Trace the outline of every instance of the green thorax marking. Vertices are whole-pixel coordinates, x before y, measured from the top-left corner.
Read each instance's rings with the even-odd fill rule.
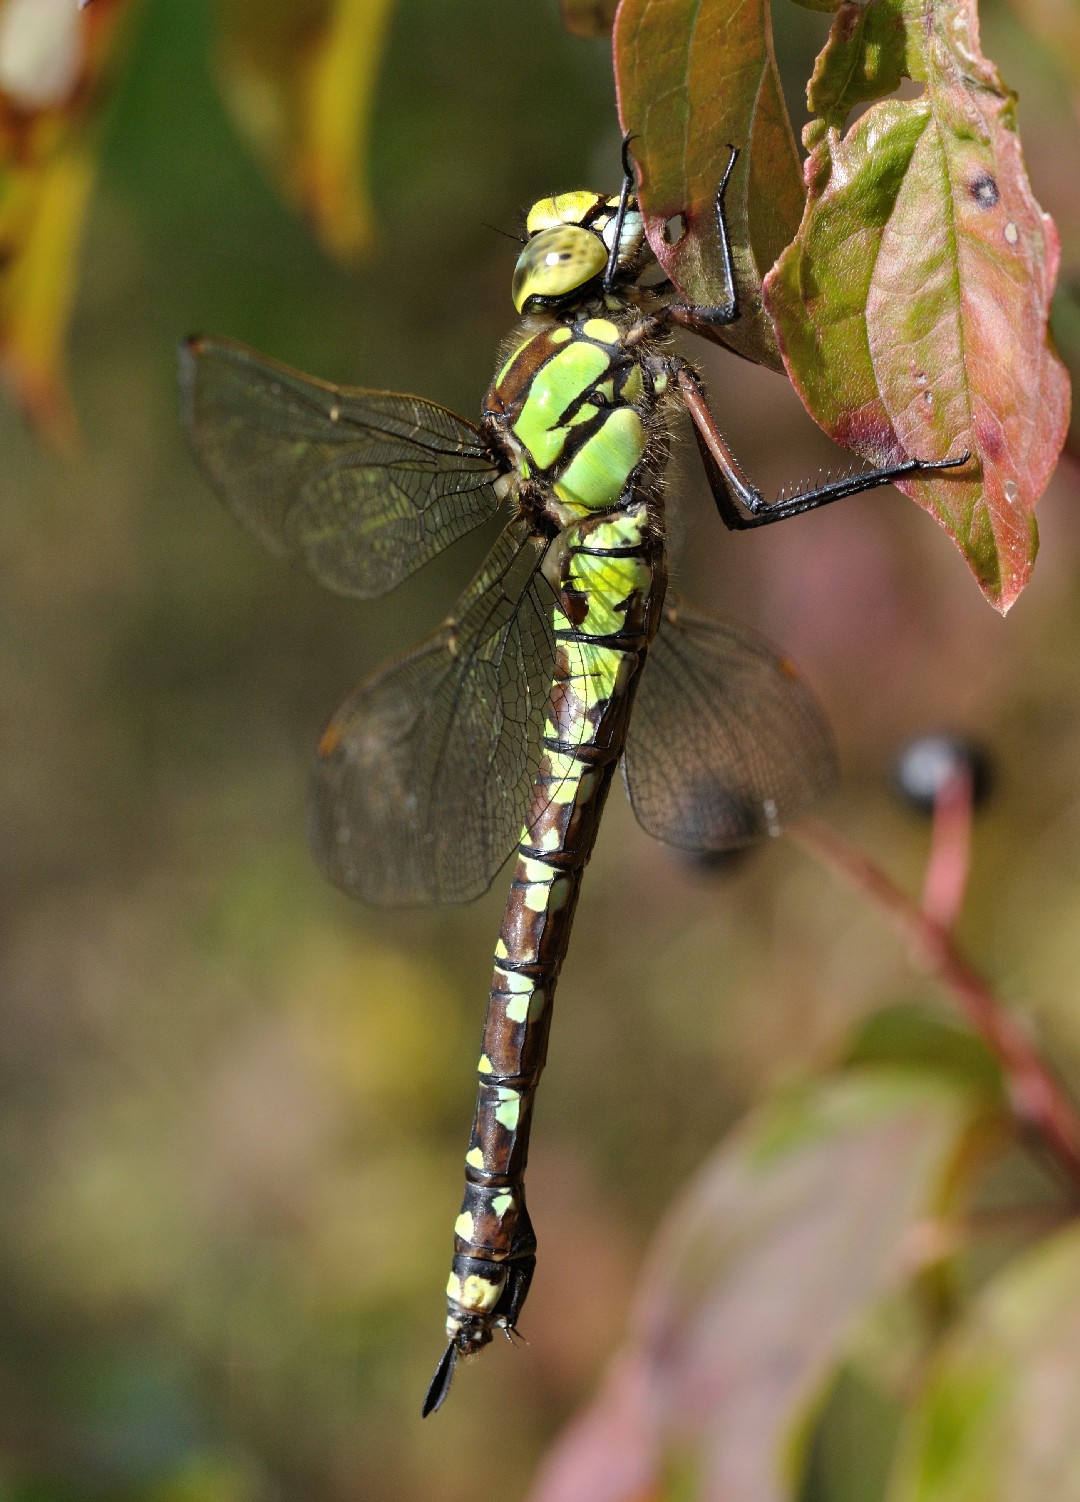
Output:
[[[559,459],[565,445],[569,424],[567,420],[568,409],[597,383],[598,379],[610,369],[611,357],[604,348],[583,340],[574,340],[557,351],[534,375],[520,412],[513,426],[513,433],[529,452],[538,468],[546,470]]]
[[[563,469],[554,486],[555,494],[567,505],[584,512],[605,510],[617,504],[644,453],[646,439],[644,426],[639,415],[631,406],[613,408],[602,415],[586,440]]]
[[[526,478],[536,473],[550,482],[556,499],[579,516],[617,506],[646,450],[646,428],[636,405],[646,402],[646,384],[638,363],[624,350],[620,328],[610,319],[590,317],[544,329],[516,344],[500,370],[489,395],[488,410],[509,417],[509,433],[517,447],[519,472]]]

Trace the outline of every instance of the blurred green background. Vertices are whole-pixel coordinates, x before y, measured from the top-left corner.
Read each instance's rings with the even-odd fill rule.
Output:
[[[324,377],[417,392],[475,414],[511,311],[508,290],[518,215],[537,196],[572,186],[617,187],[618,148],[608,47],[567,37],[553,5],[399,0],[375,107],[372,168],[379,241],[359,273],[333,267],[272,193],[230,129],[210,73],[208,0],[148,0],[107,130],[72,336],[72,381],[84,442],[72,461],[46,458],[6,410],[0,538],[0,799],[0,1501],[356,1502],[522,1495],[545,1443],[588,1394],[618,1337],[643,1249],[665,1206],[737,1115],[769,1089],[840,1059],[860,1018],[901,1001],[939,1002],[880,920],[781,841],[721,874],[694,869],[641,834],[616,792],[579,907],[536,1124],[529,1197],[542,1251],[519,1350],[501,1344],[461,1374],[444,1412],[421,1426],[418,1405],[442,1344],[443,1295],[501,887],[469,909],[399,914],[363,911],[319,882],[302,835],[307,757],[324,721],[358,678],[438,622],[490,538],[473,537],[382,604],[359,605],[327,596],[243,536],[201,483],[178,430],[173,349],[191,331],[223,332]],[[847,777],[826,812],[916,889],[927,831],[889,797],[886,768],[897,742],[926,726],[972,730],[994,751],[999,793],[979,825],[964,943],[1038,1029],[1067,1077],[1080,1080],[1080,592],[1076,465],[1067,457],[1040,508],[1043,549],[1034,582],[1007,622],[992,614],[943,535],[896,492],[877,493],[761,534],[731,538],[720,525],[683,434],[670,488],[676,586],[764,630],[798,658],[834,717]],[[983,44],[1021,94],[1020,123],[1035,192],[1060,225],[1068,268],[1080,251],[1080,145],[1068,93],[1008,12],[989,6]],[[837,460],[781,378],[699,348],[720,423],[766,493]],[[788,7],[776,19],[793,116],[828,19]],[[569,1257],[580,1272],[571,1298],[557,1272]]]

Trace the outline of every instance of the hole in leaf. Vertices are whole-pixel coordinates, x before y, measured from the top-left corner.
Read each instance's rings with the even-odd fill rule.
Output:
[[[679,244],[687,232],[687,222],[686,215],[680,212],[670,217],[665,223],[663,230],[663,236],[666,244],[673,247]]]
[[[902,78],[896,90],[884,98],[909,102],[919,98],[925,93],[925,85],[924,81]],[[851,111],[846,123],[845,132],[860,118],[871,111],[880,101],[865,101],[855,106]]]

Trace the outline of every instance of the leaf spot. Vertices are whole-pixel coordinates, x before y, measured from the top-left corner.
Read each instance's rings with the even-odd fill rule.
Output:
[[[1006,498],[1012,505],[1016,503],[1019,493],[1019,488],[1015,481],[1009,480],[1004,483],[1003,489]]]
[[[973,199],[979,208],[986,210],[992,209],[999,202],[1000,192],[994,177],[988,173],[983,173],[972,182],[969,190]]]
[[[1011,245],[1015,245],[1019,238],[1019,232],[1016,224],[1011,221],[1005,225],[1004,234],[1006,241]]]

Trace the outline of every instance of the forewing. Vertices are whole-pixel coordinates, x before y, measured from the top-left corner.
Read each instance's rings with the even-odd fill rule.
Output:
[[[823,710],[788,661],[754,633],[679,600],[667,607],[644,668],[625,747],[624,774],[635,815],[648,832],[670,844],[695,851],[718,851],[738,847],[780,828],[804,812],[835,783],[838,760]]]
[[[311,798],[311,840],[316,859],[328,878],[350,894],[380,904],[450,903],[468,901],[485,891],[519,839],[539,761],[543,719],[554,670],[553,595],[538,568],[547,544],[519,521],[507,527],[448,621],[421,645],[361,685],[328,725],[318,750]]]
[[[334,591],[369,598],[385,593],[447,546],[494,514],[500,504],[492,485],[499,472],[476,427],[451,411],[413,396],[331,385],[301,374],[231,341],[199,336],[181,347],[181,383],[186,424],[197,456],[210,483],[241,522],[272,551],[300,565]]]

